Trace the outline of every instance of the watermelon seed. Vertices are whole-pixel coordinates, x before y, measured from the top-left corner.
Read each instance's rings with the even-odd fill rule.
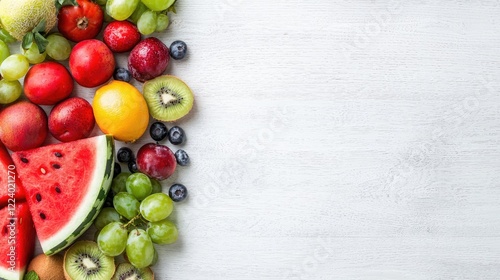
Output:
[[[36,195],[36,199],[39,203],[40,202],[42,198],[40,194],[38,192]]]
[[[53,166],[52,164],[53,168],[58,169],[60,169],[61,166],[58,164],[53,164]]]
[[[23,157],[22,156],[21,161],[24,163],[28,163],[29,162],[28,159],[27,159]]]
[[[46,170],[42,167],[41,169],[40,167],[40,170],[42,174],[46,174]]]
[[[60,158],[61,156],[62,158],[62,154],[59,152],[55,152],[54,154],[55,156]]]
[[[40,213],[40,215],[41,219],[45,220],[46,219],[46,215],[44,213]]]
[[[61,189],[57,186],[55,189],[55,190],[57,193],[61,193]]]

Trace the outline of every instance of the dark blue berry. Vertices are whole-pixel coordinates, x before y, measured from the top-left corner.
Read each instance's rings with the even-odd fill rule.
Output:
[[[113,178],[117,176],[117,175],[121,173],[121,167],[119,163],[117,162],[115,162],[114,165],[114,169]]]
[[[166,125],[164,123],[160,122],[155,122],[151,125],[150,130],[150,135],[152,139],[158,142],[159,141],[161,141],[167,137],[168,133],[168,129]]]
[[[131,73],[126,69],[120,67],[115,69],[113,76],[114,79],[117,80],[126,82],[130,82],[130,81],[132,77]]]
[[[184,150],[180,149],[175,152],[175,154],[176,160],[179,165],[184,166],[188,165],[190,161],[189,156]]]
[[[136,164],[135,160],[132,160],[128,162],[128,168],[131,173],[135,173],[138,172],[137,162]]]
[[[183,200],[187,197],[188,193],[187,189],[184,185],[180,184],[174,184],[170,187],[169,191],[169,195],[171,199],[175,202],[179,202]]]
[[[168,132],[168,138],[171,143],[175,145],[179,145],[183,143],[184,142],[185,134],[183,129],[177,126],[173,126]]]
[[[170,47],[170,55],[173,59],[178,60],[183,59],[185,56],[187,52],[187,46],[185,42],[178,40],[172,43]]]
[[[119,149],[117,153],[117,157],[118,161],[123,163],[127,163],[133,160],[134,160],[134,155],[131,149],[127,147],[123,147]]]

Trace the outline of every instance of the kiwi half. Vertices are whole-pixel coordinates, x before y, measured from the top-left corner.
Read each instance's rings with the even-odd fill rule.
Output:
[[[98,247],[97,243],[90,241],[80,241],[73,244],[66,252],[64,256],[64,273],[66,280],[110,280],[115,271],[115,267],[114,258],[103,254]]]
[[[193,106],[194,100],[194,96],[188,85],[175,76],[169,75],[163,75],[147,81],[143,84],[143,94],[148,106],[151,116],[159,121],[170,122],[175,121],[183,117],[189,113]]]
[[[154,275],[151,269],[148,267],[140,269],[136,268],[132,264],[128,263],[122,263],[120,264],[119,264],[116,270],[115,274],[111,280],[154,280]]]

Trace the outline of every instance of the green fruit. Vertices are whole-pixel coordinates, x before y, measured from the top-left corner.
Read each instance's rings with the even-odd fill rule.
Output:
[[[194,96],[190,88],[181,80],[175,76],[167,75],[163,75],[147,81],[143,85],[143,94],[148,106],[149,111],[153,118],[161,121],[168,122],[175,121],[183,117],[189,113],[193,106],[194,100]]]
[[[148,223],[147,232],[153,242],[157,244],[171,244],[176,242],[178,238],[178,231],[174,223],[170,221],[166,220],[160,220],[162,221]]]
[[[167,195],[163,193],[157,193],[149,196],[142,201],[140,205],[140,212],[143,217],[147,220],[151,222],[155,222],[160,221],[166,218],[170,215],[173,210],[174,204],[171,198]]]
[[[117,212],[124,217],[129,220],[133,218],[138,215],[140,203],[139,202],[134,196],[128,193],[124,192],[119,192],[121,193],[116,194],[113,199],[113,205]]]
[[[151,264],[154,258],[154,248],[153,243],[148,234],[144,230],[140,229],[135,229],[130,232],[127,240],[126,251],[127,257],[131,264],[137,268],[145,268]]]
[[[141,0],[150,10],[155,11],[161,11],[165,10],[171,6],[173,3],[174,5],[175,0]]]
[[[114,208],[110,207],[104,207],[94,221],[94,225],[96,229],[100,230],[106,226],[108,224],[114,222],[119,222],[120,220],[120,215]]]
[[[103,253],[101,251],[96,243],[91,241],[80,241],[73,244],[66,252],[64,256],[64,273],[67,279],[89,279],[87,280],[111,279],[115,271],[114,257],[107,256]]]
[[[21,96],[22,92],[22,86],[19,80],[11,81],[4,80],[0,80],[0,104],[9,104],[15,101]]]
[[[129,279],[154,280],[154,275],[151,269],[147,267],[145,268],[140,269],[135,267],[129,263],[122,263],[120,264],[119,264],[116,270],[115,274],[111,280],[124,280]]]
[[[11,35],[19,41],[21,41],[26,34],[30,32],[43,20],[45,21],[45,27],[44,32],[49,32],[55,25],[57,21],[57,11],[54,0],[0,0],[0,20],[4,29]]]
[[[105,254],[112,257],[117,256],[121,254],[125,251],[126,244],[128,236],[128,232],[121,222],[112,222],[104,227],[100,232],[97,238],[97,243],[100,250]]]
[[[108,0],[106,4],[106,13],[112,17],[116,20],[122,21],[125,20],[132,15],[132,14],[136,8],[139,2],[139,0]]]
[[[144,200],[145,198],[151,194],[152,189],[152,185],[150,180],[148,176],[142,173],[137,173],[130,175],[126,180],[126,188],[127,192],[131,194],[140,201]]]

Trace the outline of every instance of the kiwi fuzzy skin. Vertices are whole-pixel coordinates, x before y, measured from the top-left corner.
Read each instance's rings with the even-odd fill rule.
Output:
[[[32,259],[26,271],[35,271],[37,274],[40,280],[60,280],[65,278],[64,274],[63,265],[63,256],[58,254],[50,256],[48,256],[43,253],[39,255]]]

